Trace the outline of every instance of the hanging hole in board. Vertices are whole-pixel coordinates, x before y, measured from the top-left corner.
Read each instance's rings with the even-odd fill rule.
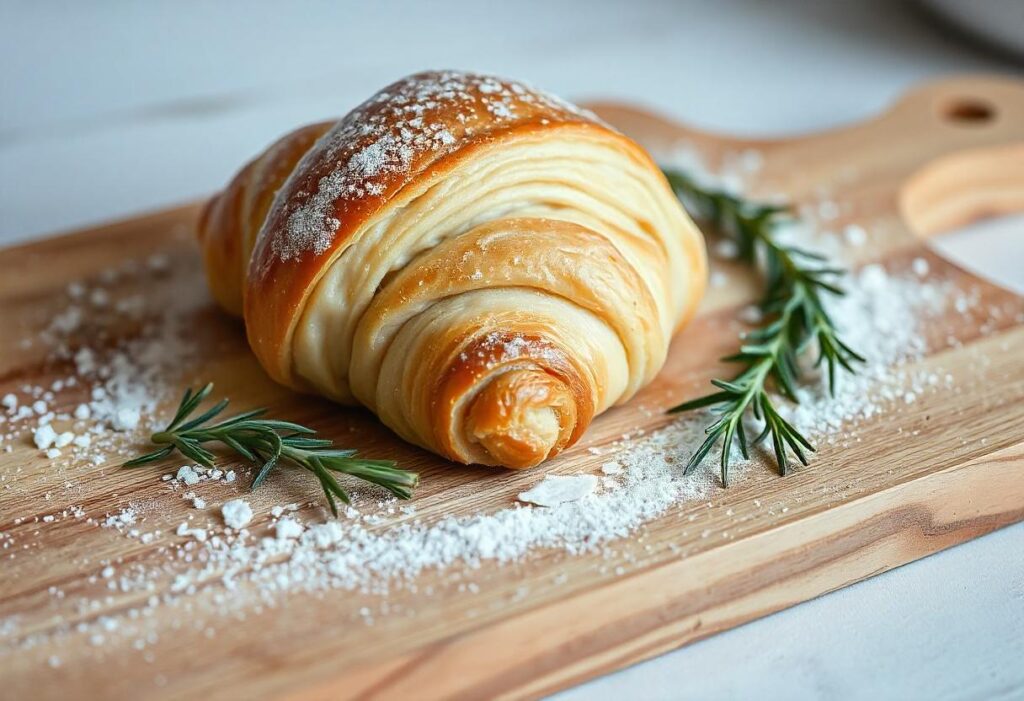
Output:
[[[946,105],[944,109],[944,116],[949,121],[959,124],[975,126],[990,122],[994,119],[996,112],[993,106],[982,100],[974,98],[960,98]]]

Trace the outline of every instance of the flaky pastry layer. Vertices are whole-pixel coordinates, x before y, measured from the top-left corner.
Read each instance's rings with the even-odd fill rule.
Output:
[[[598,413],[625,400],[652,379],[664,363],[670,338],[693,315],[706,281],[704,242],[654,163],[638,145],[584,111],[518,83],[470,73],[421,73],[389,86],[334,125],[312,125],[285,137],[243,170],[207,208],[199,229],[213,294],[228,311],[243,314],[252,348],[271,376],[284,384],[368,407],[403,438],[454,460],[519,468],[536,465],[575,442]]]

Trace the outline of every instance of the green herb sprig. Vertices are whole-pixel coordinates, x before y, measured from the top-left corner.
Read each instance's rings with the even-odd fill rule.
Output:
[[[837,366],[853,374],[854,363],[866,360],[839,338],[837,327],[823,305],[822,296],[845,294],[834,280],[845,271],[829,265],[822,255],[780,242],[778,229],[794,220],[789,207],[750,202],[720,190],[703,187],[679,171],[663,171],[676,194],[694,216],[707,221],[735,240],[738,258],[763,270],[766,290],[759,306],[766,323],[742,336],[740,351],[721,360],[744,365],[743,369],[730,380],[712,379],[717,391],[669,409],[673,414],[708,407],[717,418],[705,430],[706,438],[689,460],[684,473],[690,474],[720,439],[722,443],[720,463],[722,484],[728,486],[728,470],[734,441],[738,442],[742,457],[749,460],[749,446],[743,422],[748,415],[764,423],[762,431],[751,441],[755,445],[770,437],[779,474],[786,475],[789,468],[788,450],[804,465],[808,464],[805,451],[814,452],[813,444],[780,415],[769,392],[774,389],[790,400],[798,403],[796,386],[801,376],[798,361],[814,344],[819,349],[815,367],[826,364],[830,391],[834,396]]]
[[[176,450],[195,462],[211,469],[216,456],[203,445],[212,442],[222,443],[255,465],[259,469],[251,487],[257,489],[276,466],[286,462],[311,472],[320,482],[332,513],[338,516],[336,498],[349,505],[350,496],[339,484],[333,473],[346,474],[383,487],[400,499],[409,499],[418,483],[418,474],[397,468],[395,461],[358,459],[355,450],[334,448],[330,440],[315,438],[315,430],[296,423],[261,418],[267,410],[257,409],[242,413],[216,423],[210,423],[228,406],[228,400],[222,400],[195,418],[189,419],[214,388],[211,382],[195,393],[191,388],[186,390],[174,417],[165,429],[152,435],[150,441],[162,448],[124,463],[124,467],[136,467],[150,464],[170,455]]]

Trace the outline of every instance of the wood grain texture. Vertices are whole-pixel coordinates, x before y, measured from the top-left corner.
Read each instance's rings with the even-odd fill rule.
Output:
[[[760,617],[1024,518],[1024,301],[951,265],[928,251],[921,238],[986,214],[1024,209],[1024,85],[1006,80],[967,77],[921,87],[877,119],[832,132],[779,141],[738,140],[690,130],[635,109],[598,104],[598,113],[657,153],[684,138],[711,160],[750,146],[766,156],[755,187],[762,193],[785,192],[798,202],[812,202],[822,187],[845,206],[839,220],[865,224],[871,242],[855,250],[860,262],[881,261],[892,270],[905,270],[916,256],[926,257],[935,275],[976,291],[985,304],[1017,311],[991,321],[952,315],[928,335],[929,353],[919,364],[954,374],[958,392],[926,394],[913,404],[889,408],[858,425],[858,432],[875,440],[823,447],[810,467],[781,480],[767,470],[753,472],[706,503],[684,503],[602,554],[537,553],[521,562],[472,571],[476,591],[460,590],[460,577],[427,571],[418,582],[420,593],[395,589],[387,599],[389,611],[367,627],[357,612],[366,605],[380,612],[381,597],[345,592],[292,596],[278,608],[205,634],[208,623],[197,614],[177,627],[167,611],[167,633],[148,648],[152,663],[130,649],[105,649],[102,663],[83,653],[86,641],[57,635],[65,627],[139,605],[139,594],[111,593],[101,609],[82,612],[60,608],[46,593],[51,585],[72,592],[104,591],[82,559],[158,563],[186,507],[148,471],[118,472],[112,464],[75,468],[74,478],[84,489],[71,496],[55,488],[68,475],[55,475],[27,441],[0,455],[0,474],[9,475],[16,488],[0,490],[0,530],[32,546],[1,565],[0,619],[17,614],[21,639],[36,634],[45,642],[0,655],[0,674],[11,697],[182,698],[469,698],[538,696]],[[109,265],[163,251],[179,274],[151,282],[148,296],[204,289],[191,232],[198,207],[189,206],[0,252],[0,394],[27,382],[42,385],[61,373],[22,340],[34,337],[59,304],[68,280],[94,278]],[[365,413],[290,393],[267,380],[246,347],[243,331],[209,302],[190,318],[201,354],[182,380],[210,379],[240,407],[263,405],[374,456],[398,459],[424,477],[415,501],[420,516],[491,511],[506,506],[539,475],[455,466],[399,442]],[[711,289],[698,318],[675,342],[664,372],[632,401],[599,417],[579,445],[543,468],[548,474],[594,470],[604,459],[587,451],[638,428],[654,429],[668,421],[659,410],[695,394],[721,369],[715,359],[736,343],[730,318],[755,295],[756,283],[730,268],[731,286]],[[145,515],[149,528],[162,527],[166,535],[147,546],[73,519],[41,531],[31,517],[81,503],[90,514],[113,513],[130,501],[157,505]],[[279,480],[255,504],[262,517],[273,503],[308,500],[308,483]],[[55,669],[45,663],[56,652],[64,662]],[[702,530],[726,536],[702,539]]]

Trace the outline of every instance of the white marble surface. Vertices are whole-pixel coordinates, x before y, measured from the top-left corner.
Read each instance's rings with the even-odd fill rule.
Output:
[[[1024,73],[1022,65],[951,35],[908,4],[879,2],[643,2],[524,0],[515,3],[275,2],[82,3],[6,1],[0,9],[0,243],[10,243],[202,196],[218,187],[250,156],[279,134],[301,123],[344,112],[385,82],[422,67],[468,67],[521,77],[572,98],[615,97],[639,101],[706,128],[753,134],[797,133],[857,120],[876,112],[913,82],[949,72]],[[873,698],[1024,698],[1024,525],[1019,525],[563,693],[560,699]],[[949,240],[942,249],[1024,290],[1024,219],[1019,216]]]

